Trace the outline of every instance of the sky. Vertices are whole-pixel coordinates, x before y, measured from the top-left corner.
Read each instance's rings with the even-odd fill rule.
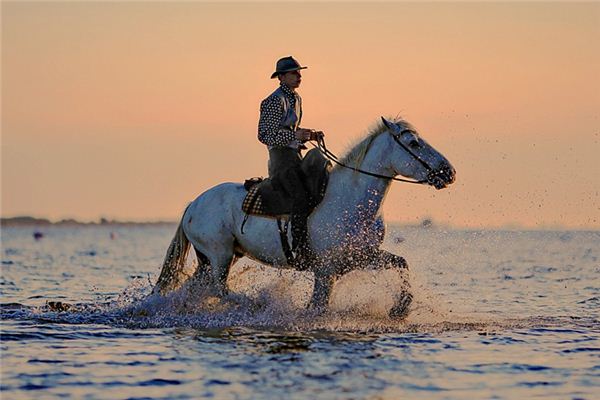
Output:
[[[457,183],[443,190],[395,182],[382,208],[387,222],[416,223],[425,218],[458,227],[499,227],[600,229],[600,23],[600,3],[480,3],[342,3],[64,2],[1,2],[1,130],[1,217],[24,215],[58,219],[178,220],[186,204],[217,183],[267,175],[267,149],[256,139],[260,102],[278,86],[270,77],[278,58],[291,55],[307,66],[299,92],[303,99],[303,126],[325,131],[328,148],[341,156],[382,116],[400,115],[417,127],[421,135],[452,162],[457,171]]]

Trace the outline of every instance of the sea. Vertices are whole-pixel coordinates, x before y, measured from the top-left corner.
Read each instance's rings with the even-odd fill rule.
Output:
[[[222,301],[188,285],[163,297],[150,295],[176,227],[172,225],[104,225],[83,226],[1,227],[0,326],[1,375],[0,398],[7,399],[489,399],[600,399],[600,231],[465,230],[434,226],[389,226],[384,248],[407,259],[410,271],[365,267],[342,276],[334,287],[329,310],[320,313],[306,308],[313,284],[312,273],[277,269],[242,258],[232,269],[228,283],[232,293]],[[397,296],[408,289],[414,298],[407,315],[398,318],[388,316]],[[190,269],[195,267],[193,258],[188,259]]]

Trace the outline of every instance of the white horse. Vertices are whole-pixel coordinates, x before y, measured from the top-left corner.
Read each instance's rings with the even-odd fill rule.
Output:
[[[379,249],[384,237],[385,229],[381,208],[394,176],[401,175],[440,189],[455,181],[455,171],[448,160],[421,138],[414,127],[404,120],[388,121],[382,117],[382,122],[375,128],[339,162],[345,166],[336,165],[331,171],[328,186],[322,201],[308,219],[309,242],[316,256],[316,262],[310,267],[316,279],[311,302],[312,307],[321,308],[327,305],[334,279],[353,268],[358,268],[366,262],[384,264],[391,261],[402,267],[407,267],[403,259]],[[168,250],[154,292],[164,294],[179,287],[189,278],[196,279],[220,296],[227,294],[226,281],[230,268],[237,259],[246,256],[262,263],[282,268],[289,267],[281,243],[277,223],[273,218],[250,216],[242,233],[241,228],[245,215],[240,206],[247,192],[240,183],[223,183],[204,192],[187,207]],[[198,265],[193,275],[185,271],[185,260],[191,242],[198,259]]]

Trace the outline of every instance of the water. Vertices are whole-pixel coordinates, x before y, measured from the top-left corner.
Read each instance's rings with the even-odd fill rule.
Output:
[[[34,241],[31,228],[2,228],[1,392],[3,399],[35,398],[136,399],[220,398],[227,399],[297,398],[370,399],[427,398],[525,398],[600,399],[600,232],[470,231],[393,227],[384,246],[409,260],[414,300],[411,313],[405,320],[390,320],[385,313],[399,279],[397,271],[361,272],[344,277],[333,292],[332,312],[320,316],[304,309],[312,282],[311,274],[277,271],[244,261],[234,268],[229,284],[238,293],[223,303],[199,302],[184,290],[159,303],[143,301],[157,275],[175,226],[117,227],[45,227],[43,239]],[[46,306],[50,300],[74,305],[65,312]]]

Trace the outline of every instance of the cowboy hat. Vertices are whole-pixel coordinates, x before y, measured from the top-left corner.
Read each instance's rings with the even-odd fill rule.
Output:
[[[271,79],[272,79],[281,74],[293,71],[295,71],[308,68],[306,66],[302,66],[291,56],[290,56],[279,59],[276,64],[276,71],[271,75]]]

